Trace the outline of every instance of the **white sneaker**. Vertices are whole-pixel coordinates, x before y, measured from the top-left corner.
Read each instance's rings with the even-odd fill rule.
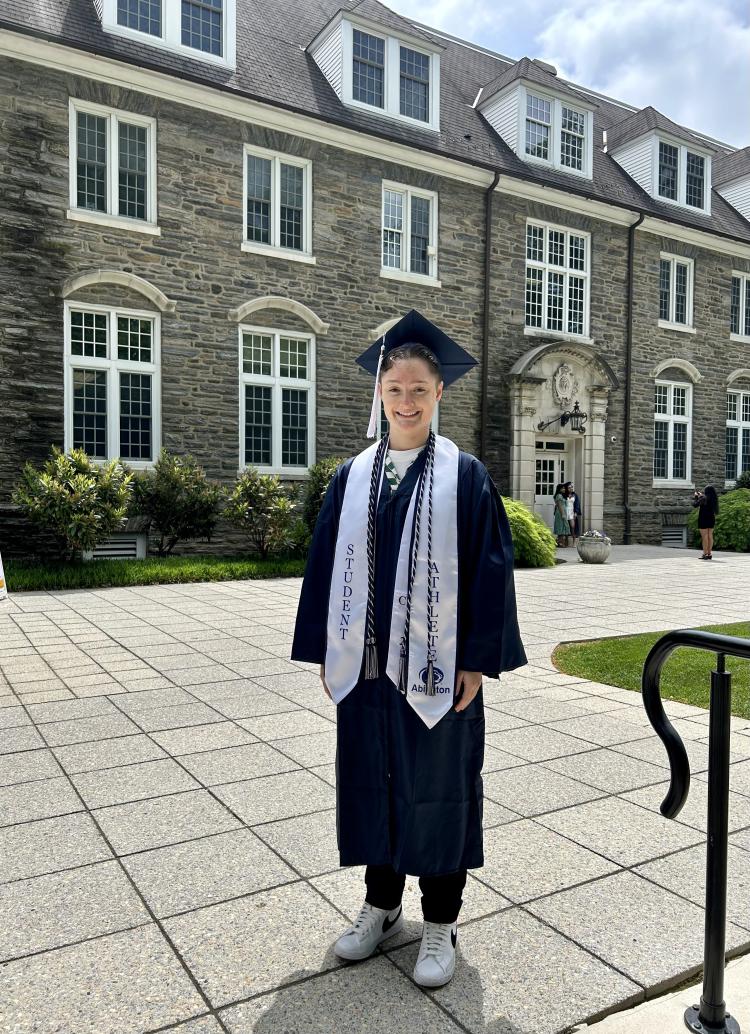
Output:
[[[365,959],[370,956],[381,942],[399,932],[403,926],[403,913],[401,904],[391,912],[373,906],[365,901],[353,926],[337,940],[334,946],[334,952],[340,958],[352,961]]]
[[[419,955],[413,974],[416,983],[424,987],[439,987],[449,982],[455,970],[455,948],[457,940],[457,924],[441,924],[425,922]]]

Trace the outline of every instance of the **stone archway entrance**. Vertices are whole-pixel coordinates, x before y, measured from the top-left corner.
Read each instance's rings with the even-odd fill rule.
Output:
[[[583,530],[602,527],[604,506],[603,488],[608,394],[619,386],[615,375],[606,361],[590,346],[582,343],[556,340],[533,347],[515,363],[510,373],[512,435],[511,458],[511,494],[533,509],[551,526],[553,515],[552,493],[558,481],[573,481],[581,500],[583,511]],[[544,430],[539,430],[538,424],[553,420],[576,403],[588,414],[584,432],[578,433],[556,421]]]

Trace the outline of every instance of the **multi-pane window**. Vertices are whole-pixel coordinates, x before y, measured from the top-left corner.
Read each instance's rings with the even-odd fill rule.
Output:
[[[183,45],[212,55],[221,56],[223,44],[223,0],[182,0],[181,11],[181,41]]]
[[[587,139],[589,134],[589,117],[586,111],[573,107],[570,102],[539,94],[527,89],[520,94],[525,98],[523,156],[546,163],[559,169],[590,175],[590,150]]]
[[[380,108],[384,108],[385,60],[385,39],[354,29],[353,34],[353,71],[352,90],[354,100]]]
[[[656,168],[657,178],[657,197],[672,202],[707,212],[709,207],[709,181],[710,161],[706,156],[696,153],[687,146],[662,140],[657,140]]]
[[[732,391],[727,394],[726,445],[726,468],[725,477],[727,481],[734,481],[741,473],[750,471],[750,392]]]
[[[226,30],[233,27],[235,0],[103,0],[103,21],[106,28],[146,34],[152,42],[156,42],[184,53],[185,49],[198,52],[202,58],[227,60],[228,44],[235,34]]]
[[[588,257],[589,235],[562,228],[528,221],[526,232],[526,273],[525,322],[527,327],[585,336],[588,332],[589,263]]]
[[[430,56],[401,45],[400,50],[400,114],[424,122],[429,122],[429,96]]]
[[[117,0],[117,25],[155,36],[160,37],[162,33],[162,0]]]
[[[437,194],[413,189],[397,184],[383,183],[382,223],[382,270],[407,273],[436,278],[437,272]]]
[[[343,99],[347,102],[364,105],[396,118],[401,118],[435,129],[439,128],[438,98],[439,56],[390,36],[380,36],[359,28],[345,20],[344,25],[345,53],[349,55],[351,76],[344,75]]]
[[[314,407],[315,403],[314,340],[311,336],[257,328],[240,328],[240,387],[241,465],[254,465],[282,472],[307,470],[314,461]]]
[[[309,256],[311,249],[311,162],[256,149],[245,148],[245,243],[251,248],[255,245],[283,249]]]
[[[152,462],[158,450],[159,428],[159,317],[153,314],[91,306],[70,304],[66,306],[65,389],[65,432],[66,448],[81,448],[96,459],[119,458],[137,465]]]
[[[662,254],[659,267],[659,321],[673,325],[687,327],[692,326],[693,314],[693,260]]]
[[[731,284],[730,319],[730,333],[750,338],[750,274],[733,273]]]
[[[155,183],[155,125],[154,120],[77,101],[71,103],[71,208],[154,224],[156,216]]]
[[[685,482],[690,478],[691,456],[691,421],[692,389],[691,385],[668,382],[656,382],[654,390],[654,437],[653,476],[655,480],[664,481]]]

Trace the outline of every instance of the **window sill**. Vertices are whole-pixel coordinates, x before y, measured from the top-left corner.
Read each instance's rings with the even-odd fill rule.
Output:
[[[441,288],[441,281],[433,277],[404,271],[387,269],[381,268],[380,273],[381,278],[430,287]]]
[[[750,342],[750,335],[745,335],[734,333],[730,333],[730,340],[746,344]]]
[[[422,130],[438,134],[441,128],[433,122],[424,121],[381,107],[356,100],[352,97],[346,97],[343,102],[346,106],[360,111],[364,111],[377,116]]]
[[[578,178],[591,181],[593,178],[592,174],[586,169],[579,170],[572,167],[561,164],[557,164],[551,160],[547,160],[521,152],[517,152],[517,156],[527,164],[557,172],[569,174]],[[586,141],[586,146],[589,147],[589,141],[587,136]]]
[[[659,328],[667,330],[691,334],[696,334],[697,332],[696,327],[683,324],[671,323],[671,322],[659,319],[658,324]]]
[[[238,471],[240,475],[244,473],[253,465],[260,474],[272,476],[278,476],[280,479],[290,481],[305,480],[309,478],[309,469],[294,468],[296,469],[278,468],[260,465],[247,464],[239,466]]]
[[[161,236],[161,228],[156,224],[140,220],[79,209],[68,209],[66,213],[67,218],[74,221],[111,228],[120,229],[156,236]]]
[[[662,489],[695,490],[695,483],[688,481],[664,480],[652,480],[652,488],[657,489]]]
[[[314,256],[303,252],[297,252],[290,249],[281,248],[260,244],[246,240],[241,242],[241,249],[243,252],[252,253],[268,257],[289,260],[311,265],[316,265],[317,261]]]
[[[524,326],[524,336],[551,338],[562,341],[576,342],[594,346],[595,342],[591,337],[558,331],[548,330],[540,328]]]

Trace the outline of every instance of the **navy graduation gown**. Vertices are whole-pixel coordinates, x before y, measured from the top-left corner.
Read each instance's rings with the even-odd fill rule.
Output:
[[[430,731],[385,674],[398,553],[410,499],[427,454],[424,450],[412,464],[395,493],[384,477],[377,512],[375,612],[380,678],[366,682],[363,677],[337,708],[337,830],[341,865],[390,864],[399,874],[434,875],[483,866],[481,771],[484,753],[484,715],[481,689],[470,706],[460,713],[452,709]],[[459,577],[457,670],[480,671],[492,677],[527,663],[518,629],[513,576],[513,550],[508,520],[496,489],[483,463],[463,452],[459,455],[458,520]],[[293,660],[323,663],[326,651],[328,602],[338,526],[351,459],[338,469],[329,487],[314,532],[302,588],[291,655]]]

